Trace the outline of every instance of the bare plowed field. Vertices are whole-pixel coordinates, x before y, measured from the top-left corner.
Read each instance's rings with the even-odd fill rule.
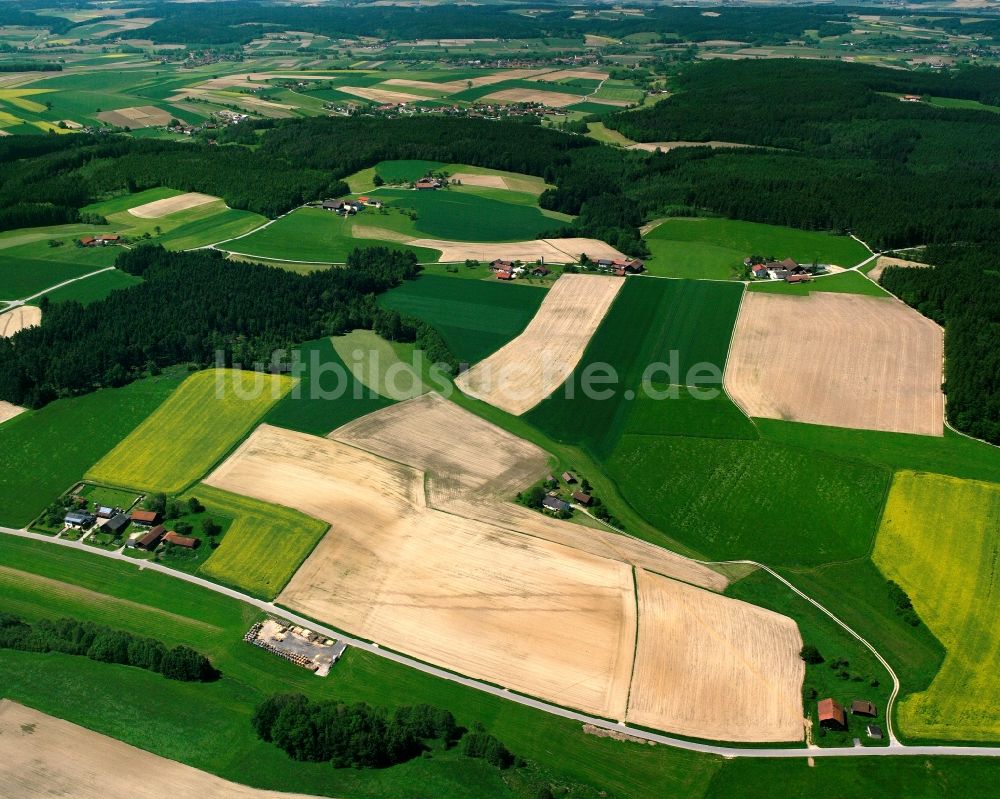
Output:
[[[886,256],[881,256],[876,261],[876,265],[867,274],[870,279],[879,282],[885,269],[891,266],[897,266],[903,268],[929,268],[929,264]]]
[[[631,722],[701,738],[740,741],[791,741],[803,739],[804,727],[801,689],[805,668],[799,654],[803,643],[796,624],[787,617],[741,602],[637,570],[639,629],[635,667],[627,719]]]
[[[176,212],[218,201],[218,197],[195,192],[186,193],[137,206],[128,210],[130,214],[139,218],[152,219],[164,217]]]
[[[427,98],[421,96],[389,90],[370,87],[362,87],[340,86],[336,90],[349,94],[366,99],[384,103],[405,103],[426,100]]]
[[[22,305],[0,314],[0,338],[10,337],[24,329],[41,324],[42,313],[40,308],[36,306]]]
[[[624,564],[430,508],[424,502],[424,473],[341,443],[264,425],[206,480],[212,486],[292,507],[331,523],[331,530],[281,594],[278,601],[308,615],[425,660],[532,695],[608,717],[623,718],[634,652],[635,614],[631,569]]]
[[[509,531],[522,533],[630,564],[717,591],[725,590],[727,579],[722,575],[693,561],[643,541],[606,530],[592,529],[546,516],[511,502],[516,493],[546,474],[548,457],[544,451],[431,392],[422,396],[369,414],[334,431],[329,437],[426,472],[427,504],[454,515],[486,522]]]
[[[564,107],[581,102],[583,98],[578,95],[559,92],[518,88],[498,90],[482,98],[486,101],[493,101],[507,103],[521,103],[525,102],[538,103],[551,107]]]
[[[563,274],[549,291],[536,315],[521,334],[495,353],[458,377],[455,383],[466,393],[515,415],[524,414],[560,387],[576,366],[592,336],[614,300],[624,281],[618,278],[589,275]]]
[[[117,127],[141,128],[166,126],[174,116],[170,113],[154,106],[142,106],[138,107],[131,107],[98,113],[97,118]]]
[[[549,82],[564,80],[580,79],[587,80],[607,80],[609,77],[609,73],[602,71],[596,71],[573,69],[567,69],[553,72],[548,72],[541,75],[527,78],[530,80],[542,80]]]
[[[747,292],[741,305],[725,375],[725,385],[731,397],[751,416],[791,420],[832,426],[942,436],[944,403],[942,392],[943,330],[928,319],[894,299],[821,292],[799,297]]]
[[[0,700],[0,791],[5,799],[49,799],[53,797],[71,797],[75,799],[265,799],[310,799],[307,795],[260,790],[227,781],[203,771],[169,760],[68,722],[6,700]]]
[[[15,405],[9,402],[0,400],[0,424],[7,421],[24,412],[26,409],[20,406]]]
[[[574,263],[583,252],[593,260],[600,258],[620,259],[626,256],[601,240],[573,238],[549,240],[542,239],[518,242],[499,243],[459,242],[449,240],[415,239],[408,243],[418,246],[441,250],[440,263],[456,263],[470,259],[488,262],[496,259],[517,260],[528,263],[544,260],[550,263]]]

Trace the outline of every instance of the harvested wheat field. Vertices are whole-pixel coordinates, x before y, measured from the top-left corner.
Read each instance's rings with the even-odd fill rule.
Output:
[[[725,389],[748,415],[851,428],[879,430],[937,436],[943,435],[944,402],[942,392],[943,332],[940,327],[895,299],[821,292],[802,297],[748,292],[743,299],[725,372]]]
[[[564,274],[553,285],[535,316],[522,333],[499,350],[458,377],[454,383],[464,392],[515,415],[524,414],[560,387],[574,369],[591,338],[624,283],[620,278],[590,275]]]
[[[615,259],[626,258],[622,253],[600,240],[573,238],[552,240],[544,239],[503,243],[458,242],[449,240],[423,239],[411,239],[409,244],[438,250],[442,253],[438,260],[441,263],[457,263],[470,259],[488,262],[496,259],[517,260],[527,263],[536,262],[542,259],[550,263],[575,263],[582,252],[592,259],[605,258]]]
[[[158,756],[101,734],[6,700],[0,700],[0,781],[5,799],[49,799],[53,797],[71,797],[75,799],[264,799],[310,799],[306,795],[259,790],[227,781],[203,771]]]
[[[422,472],[339,442],[263,425],[205,481],[219,488],[292,507],[331,523],[331,529],[278,598],[280,603],[322,621],[435,664],[528,694],[606,717],[624,718],[635,640],[635,609],[631,570],[627,565],[426,507]]]
[[[482,187],[504,189],[508,189],[509,187],[503,177],[499,175],[460,173],[456,173],[450,176],[450,179],[459,181],[464,185],[478,187]]]
[[[404,103],[422,101],[428,98],[396,91],[368,87],[337,86],[337,90],[341,92],[366,99],[384,103]]]
[[[1,424],[17,416],[25,411],[26,409],[6,401],[0,400],[0,424]]]
[[[528,78],[527,79],[533,81],[543,80],[547,82],[576,79],[605,81],[610,77],[608,72],[598,70],[568,69],[546,73]]]
[[[549,107],[563,107],[579,103],[584,99],[580,95],[549,91],[518,88],[498,90],[483,98],[484,101],[491,101],[507,103],[522,103],[526,102],[543,104]],[[603,102],[595,99],[594,102]]]
[[[38,306],[22,305],[0,314],[0,338],[7,338],[12,336],[24,329],[40,325],[42,316],[41,310]]]
[[[423,396],[376,411],[335,430],[328,437],[418,469],[425,473],[427,502],[431,507],[462,517],[482,521],[513,532],[522,533],[643,568],[719,592],[729,583],[723,575],[686,558],[636,538],[548,517],[512,502],[516,493],[534,483],[548,471],[548,456],[543,450],[431,392]]]
[[[801,692],[805,666],[799,655],[803,643],[795,621],[774,612],[637,570],[639,629],[635,667],[627,719],[636,724],[664,729],[698,738],[751,742],[801,741],[805,732]]]
[[[98,113],[97,118],[114,126],[123,128],[128,127],[132,129],[167,125],[173,117],[171,113],[150,105],[151,106],[130,107]]]
[[[137,217],[147,219],[154,219],[164,217],[176,212],[218,201],[220,198],[205,194],[194,192],[190,192],[143,204],[129,209],[130,214]]]
[[[875,266],[866,274],[871,279],[879,283],[885,269],[892,266],[903,268],[930,268],[929,264],[903,259],[886,256],[881,256],[876,261]]]

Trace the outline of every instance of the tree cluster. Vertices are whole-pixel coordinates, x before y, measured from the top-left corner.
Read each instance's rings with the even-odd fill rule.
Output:
[[[215,251],[170,252],[146,244],[120,254],[118,267],[144,280],[87,306],[71,301],[44,306],[45,323],[0,341],[0,399],[37,408],[56,398],[124,384],[162,366],[182,363],[266,368],[276,351],[287,351],[300,342],[349,331],[359,327],[370,328],[380,312],[374,296],[417,274],[419,268],[412,253],[373,248],[352,253],[346,267],[300,275],[273,267],[228,261]]]
[[[264,741],[274,743],[294,759],[303,761],[330,762],[334,767],[383,768],[410,760],[424,750],[427,741],[439,741],[450,747],[462,734],[450,712],[425,705],[398,708],[391,713],[364,703],[349,704],[333,701],[313,702],[301,694],[283,694],[270,697],[257,706],[252,717],[252,723],[256,733]]]
[[[160,641],[139,636],[93,623],[64,618],[54,622],[45,620],[30,623],[12,614],[0,612],[0,648],[12,649],[31,652],[56,652],[64,654],[83,656],[95,661],[132,666],[160,673],[169,680],[209,682],[218,678],[219,673],[205,656],[188,647],[182,645],[169,649]]]

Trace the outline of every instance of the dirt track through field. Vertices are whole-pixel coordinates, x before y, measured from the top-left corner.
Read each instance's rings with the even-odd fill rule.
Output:
[[[780,419],[849,428],[881,430],[935,436],[943,435],[944,400],[942,395],[943,331],[934,323],[895,299],[819,292],[803,297],[747,292],[741,306],[725,375],[725,385],[731,397],[751,416]]]
[[[643,568],[716,591],[724,591],[728,580],[721,574],[688,559],[638,539],[545,516],[511,501],[517,492],[533,484],[548,472],[548,455],[541,448],[502,429],[432,392],[366,415],[333,431],[329,437],[426,472],[427,504],[457,516],[484,521],[504,529],[533,536]]]
[[[280,595],[279,603],[381,644],[453,670],[606,717],[623,718],[634,651],[635,611],[630,568],[624,564],[427,507],[422,472],[342,443],[263,425],[206,480],[210,485],[292,507],[331,523],[331,529]]]
[[[801,689],[805,666],[799,655],[803,643],[795,621],[771,611],[637,570],[636,579],[639,591],[639,631],[628,721],[640,725],[659,726],[681,734],[702,738],[738,741],[801,741],[804,731]]]
[[[218,201],[220,198],[205,194],[194,192],[189,192],[183,194],[147,203],[131,208],[128,212],[132,215],[140,218],[149,219],[161,218],[180,211]]]
[[[306,795],[260,790],[227,781],[203,771],[172,761],[106,736],[7,700],[0,700],[0,791],[5,799],[49,799],[53,797],[71,797],[75,799],[256,799],[311,799]]]
[[[535,316],[521,334],[499,350],[458,377],[454,383],[464,392],[515,415],[525,413],[559,388],[577,365],[590,339],[607,312],[624,282],[622,278],[588,275],[563,274],[553,285]]]
[[[0,338],[9,338],[24,329],[41,324],[42,313],[40,307],[28,305],[23,305],[0,314]]]
[[[601,258],[618,259],[626,258],[622,253],[600,240],[573,238],[569,239],[543,239],[503,243],[481,242],[462,242],[432,239],[411,239],[409,244],[439,250],[441,254],[439,263],[455,263],[471,259],[487,263],[499,259],[531,263],[543,260],[548,263],[558,263],[563,264],[576,262],[582,252],[593,260]]]

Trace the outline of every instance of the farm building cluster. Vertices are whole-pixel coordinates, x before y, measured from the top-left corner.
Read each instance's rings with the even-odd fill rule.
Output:
[[[546,477],[545,484],[546,493],[541,503],[541,510],[560,516],[571,514],[574,508],[591,508],[595,503],[595,498],[589,493],[589,484],[581,483],[573,473],[567,471],[562,473],[559,478],[551,474]]]
[[[496,259],[489,264],[490,271],[494,273],[499,280],[512,280],[521,277],[527,273],[534,277],[547,277],[552,272],[545,266],[543,258],[533,267],[516,260]],[[639,259],[613,259],[604,258],[595,260],[585,260],[580,263],[582,268],[591,268],[623,277],[630,274],[639,274],[645,271],[645,266],[643,261]]]
[[[118,507],[98,506],[92,510],[88,510],[84,509],[67,511],[63,519],[65,529],[89,534],[106,533],[118,538],[124,535],[129,528],[132,530],[125,541],[126,548],[153,552],[161,543],[192,550],[199,546],[200,540],[167,529],[161,522],[161,514],[155,511],[137,508],[131,510]]]
[[[816,275],[827,271],[826,265],[816,264],[809,266],[802,265],[790,257],[780,261],[768,260],[755,256],[751,256],[744,260],[744,264],[751,272],[754,278],[761,280],[779,280],[791,283],[808,282]]]
[[[312,671],[318,676],[327,676],[332,666],[339,660],[346,648],[345,642],[328,638],[308,629],[272,619],[255,623],[244,636],[244,641],[274,654],[294,664]]]
[[[322,202],[322,209],[333,212],[341,216],[351,216],[355,215],[368,207],[381,208],[383,204],[379,200],[363,196],[353,200],[328,199]]]
[[[121,237],[116,234],[99,234],[95,236],[87,236],[81,237],[78,241],[79,245],[85,247],[98,247],[103,246],[116,245],[121,242]]]
[[[826,698],[819,701],[817,705],[817,715],[819,724],[821,728],[837,731],[846,731],[848,727],[848,712],[843,705],[832,698]],[[855,716],[866,720],[878,718],[877,707],[869,700],[857,699],[852,701],[849,712],[851,716]],[[870,720],[866,725],[865,730],[868,737],[873,740],[881,740],[884,734],[881,726]]]

